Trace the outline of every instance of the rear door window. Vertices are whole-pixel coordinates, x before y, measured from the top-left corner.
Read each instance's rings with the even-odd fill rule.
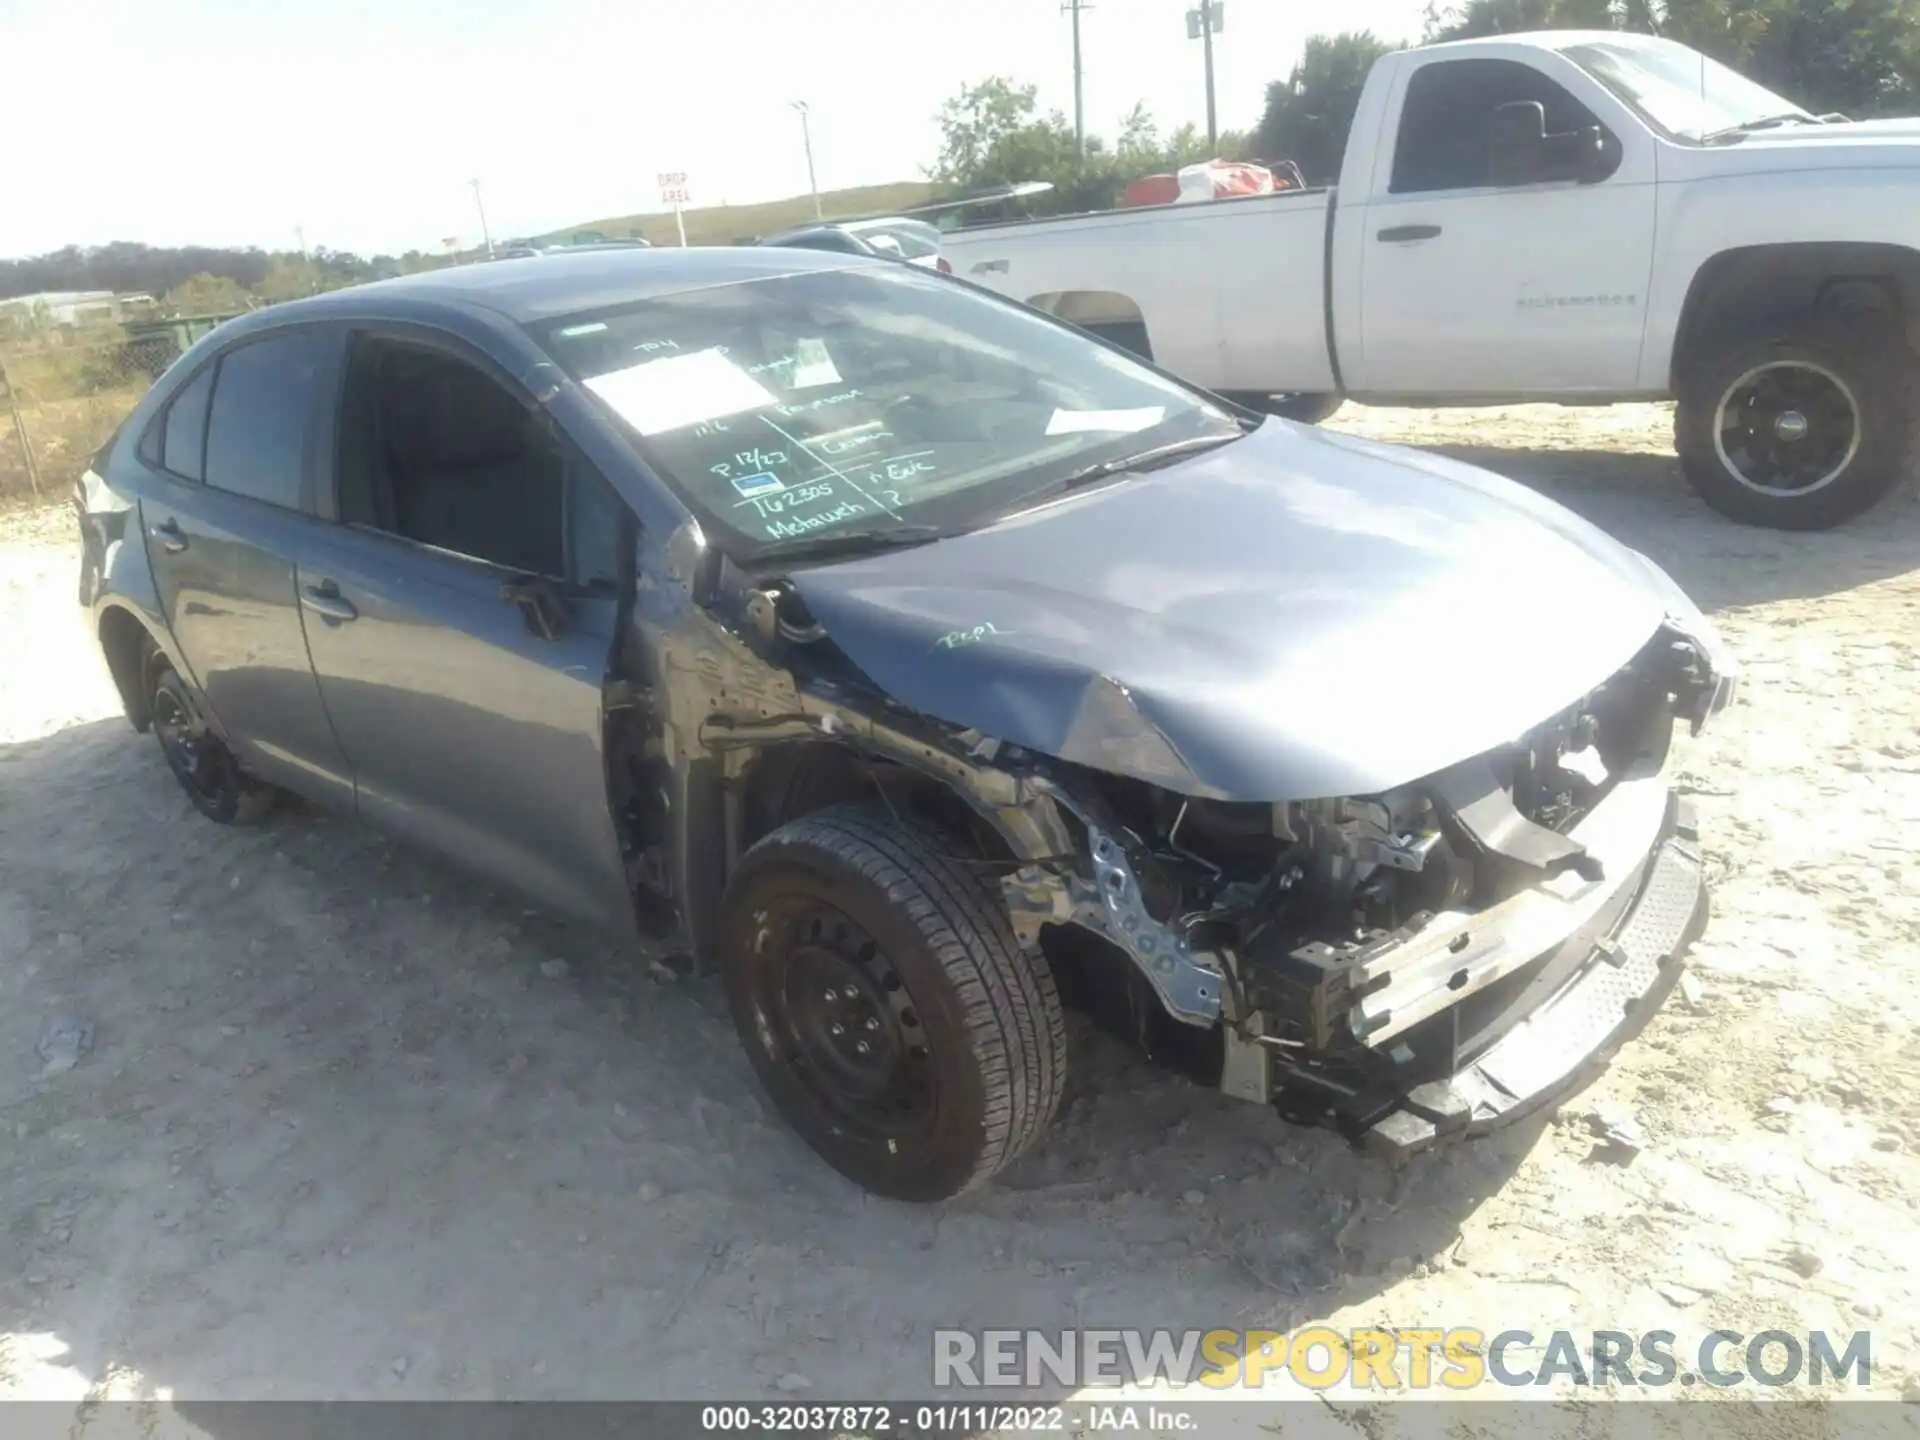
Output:
[[[328,339],[321,331],[303,330],[280,334],[239,346],[222,357],[214,383],[207,430],[204,477],[208,486],[295,510],[301,505],[308,431],[316,412],[316,387],[326,359]]]
[[[204,480],[204,457],[209,401],[212,391],[214,366],[207,366],[182,388],[168,406],[156,437],[156,452],[151,458],[171,473],[195,482]]]

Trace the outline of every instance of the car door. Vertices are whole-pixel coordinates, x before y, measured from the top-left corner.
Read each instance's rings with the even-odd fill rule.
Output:
[[[353,338],[340,405],[332,418],[323,513],[330,521],[307,534],[298,555],[298,586],[320,691],[355,773],[360,813],[569,914],[627,928],[635,916],[609,805],[602,730],[603,683],[620,622],[621,501],[528,400],[480,355],[442,340],[364,330]]]
[[[1362,226],[1362,351],[1353,388],[1382,395],[1630,392],[1636,384],[1655,229],[1655,155],[1651,137],[1609,109],[1610,127],[1556,78],[1520,59],[1409,59],[1393,151],[1378,158],[1371,201],[1353,222]],[[1539,104],[1548,134],[1570,140],[1584,127],[1601,125],[1603,154],[1613,168],[1602,177],[1514,181],[1500,172],[1493,131],[1495,110],[1513,104]]]
[[[240,761],[251,773],[328,803],[352,805],[352,782],[344,752],[327,718],[309,660],[295,588],[294,556],[309,479],[314,426],[342,336],[326,328],[302,326],[244,340],[218,354],[184,381],[142,436],[136,452],[145,471],[140,509],[156,591],[180,656]]]

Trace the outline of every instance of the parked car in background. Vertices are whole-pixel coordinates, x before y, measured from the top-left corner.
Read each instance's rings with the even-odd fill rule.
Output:
[[[1676,722],[1699,728],[1731,699],[1734,667],[1712,626],[1657,565],[1531,491],[1460,463],[1268,419],[1222,401],[1039,312],[901,264],[773,247],[586,252],[437,271],[286,303],[234,320],[195,344],[134,411],[78,487],[83,601],[131,723],[152,732],[192,806],[223,824],[261,816],[281,787],[407,836],[559,911],[717,966],[751,1066],[779,1110],[826,1161],[881,1195],[933,1201],[987,1180],[1039,1141],[1061,1100],[1068,1057],[1062,993],[1227,1091],[1398,1155],[1506,1123],[1576,1088],[1658,1008],[1706,914],[1702,859],[1669,748]]]
[[[805,248],[899,260],[948,274],[950,268],[941,256],[941,231],[929,222],[903,217],[887,217],[872,219],[802,225],[758,241],[763,245]]]
[[[497,260],[528,258],[586,251],[622,250],[651,248],[651,242],[637,236],[626,239],[544,243],[516,243],[497,248],[490,258]]]
[[[1095,330],[1214,390],[1303,419],[1322,418],[1347,395],[1372,403],[1450,404],[1677,399],[1676,443],[1686,476],[1706,502],[1739,521],[1798,529],[1830,527],[1868,508],[1909,472],[1920,388],[1911,318],[1920,304],[1920,120],[1847,121],[1815,114],[1671,40],[1607,31],[1507,35],[1396,52],[1376,61],[1361,95],[1336,188],[1036,221],[946,234],[942,251],[959,274]]]

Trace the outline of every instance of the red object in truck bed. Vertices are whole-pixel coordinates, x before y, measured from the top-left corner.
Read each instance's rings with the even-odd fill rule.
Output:
[[[1146,176],[1127,186],[1119,202],[1122,208],[1171,204],[1186,198],[1190,200],[1261,194],[1292,188],[1289,180],[1260,165],[1215,160],[1201,165],[1186,167],[1183,174],[1211,181],[1211,194],[1193,192],[1195,187],[1189,186],[1183,195],[1182,174],[1159,174]]]
[[[1177,202],[1180,197],[1180,189],[1177,177],[1172,174],[1158,174],[1147,176],[1128,185],[1120,199],[1121,208],[1170,204]]]

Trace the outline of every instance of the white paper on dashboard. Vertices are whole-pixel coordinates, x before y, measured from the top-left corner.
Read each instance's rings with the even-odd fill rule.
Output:
[[[789,383],[795,390],[842,383],[842,379],[822,339],[803,339],[797,344],[793,372]]]
[[[1165,408],[1156,406],[1133,409],[1082,411],[1055,410],[1044,432],[1049,436],[1088,432],[1134,433],[1160,423],[1165,417]]]
[[[778,403],[774,395],[716,348],[653,360],[589,378],[585,383],[641,434],[651,436]]]

